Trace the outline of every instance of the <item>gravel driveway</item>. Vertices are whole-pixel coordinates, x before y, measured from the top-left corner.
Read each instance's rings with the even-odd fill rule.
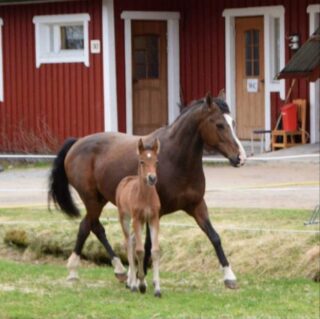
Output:
[[[307,161],[289,162],[282,161],[278,162],[256,163],[250,163],[240,168],[234,168],[230,166],[223,166],[219,165],[211,166],[205,166],[206,186],[206,191],[205,198],[209,207],[234,207],[293,208],[300,208],[313,209],[319,202],[319,163],[316,161],[311,162]],[[47,206],[47,181],[49,169],[10,169],[0,173],[0,207],[35,206]]]

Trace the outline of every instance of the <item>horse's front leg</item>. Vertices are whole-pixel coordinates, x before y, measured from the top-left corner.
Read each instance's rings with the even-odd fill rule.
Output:
[[[213,245],[218,258],[221,265],[223,269],[224,277],[224,282],[226,287],[233,289],[237,288],[237,280],[235,274],[234,274],[226,257],[221,243],[220,237],[213,227],[210,221],[208,214],[208,210],[206,204],[203,199],[193,210],[188,211],[189,214],[193,216],[200,227],[206,234]]]
[[[152,244],[152,249],[151,253],[152,259],[153,275],[154,295],[157,297],[161,297],[160,282],[159,268],[160,260],[160,255],[159,238],[158,240],[159,234],[159,218],[155,217],[150,223],[149,225]]]

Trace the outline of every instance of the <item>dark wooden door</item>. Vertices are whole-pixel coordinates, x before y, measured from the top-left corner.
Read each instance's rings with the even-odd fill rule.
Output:
[[[263,17],[246,17],[244,18],[236,18],[235,24],[236,34],[236,112],[237,134],[240,139],[250,139],[252,130],[258,128],[262,129],[265,125],[264,87],[264,40]]]
[[[162,21],[132,21],[132,50],[133,98],[133,134],[142,135],[147,134],[160,127],[167,124],[168,120],[167,107],[168,103],[167,90],[167,41],[166,37],[167,27],[166,22]]]

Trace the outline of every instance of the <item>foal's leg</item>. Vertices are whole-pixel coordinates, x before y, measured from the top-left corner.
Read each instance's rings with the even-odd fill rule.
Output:
[[[135,252],[134,254],[135,248],[135,239],[134,235],[132,235],[129,237],[128,246],[128,260],[130,269],[129,273],[129,277],[128,279],[130,288],[132,292],[137,292],[138,290],[138,285],[136,273],[135,256]]]
[[[159,232],[159,218],[156,217],[149,223],[151,236],[152,246],[152,250],[151,255],[152,257],[153,275],[154,295],[157,297],[161,297],[160,284],[159,266],[160,262],[160,257],[159,238],[158,240]]]
[[[199,205],[195,207],[193,211],[188,211],[189,214],[193,216],[200,227],[206,234],[213,245],[220,263],[223,269],[224,275],[224,282],[226,287],[233,289],[237,288],[236,276],[234,274],[225,255],[221,242],[220,238],[218,234],[213,227],[210,221],[206,204],[203,199]]]
[[[84,244],[90,232],[90,221],[87,215],[86,215],[80,223],[77,237],[76,244],[74,250],[70,256],[68,260],[67,267],[69,271],[69,276],[68,274],[67,280],[75,280],[79,279],[78,272],[78,268],[80,264],[80,255]]]
[[[135,252],[137,257],[138,267],[137,272],[137,276],[139,280],[139,289],[141,293],[145,293],[146,290],[145,275],[143,267],[144,257],[144,249],[142,239],[142,230],[143,226],[141,222],[137,219],[133,219],[133,225],[136,242]]]

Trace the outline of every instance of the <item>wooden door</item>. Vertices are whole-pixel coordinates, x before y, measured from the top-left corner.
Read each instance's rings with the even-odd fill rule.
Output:
[[[236,38],[236,50],[235,54],[236,58],[236,112],[237,134],[240,139],[250,139],[252,130],[265,128],[265,120],[264,91],[265,87],[264,82],[264,40],[263,17],[246,17],[244,18],[236,18],[235,22]]]
[[[166,38],[167,26],[165,21],[132,21],[132,47],[133,103],[133,134],[142,135],[147,134],[160,127],[167,124],[168,120],[167,107],[168,103],[167,90],[167,42]]]

